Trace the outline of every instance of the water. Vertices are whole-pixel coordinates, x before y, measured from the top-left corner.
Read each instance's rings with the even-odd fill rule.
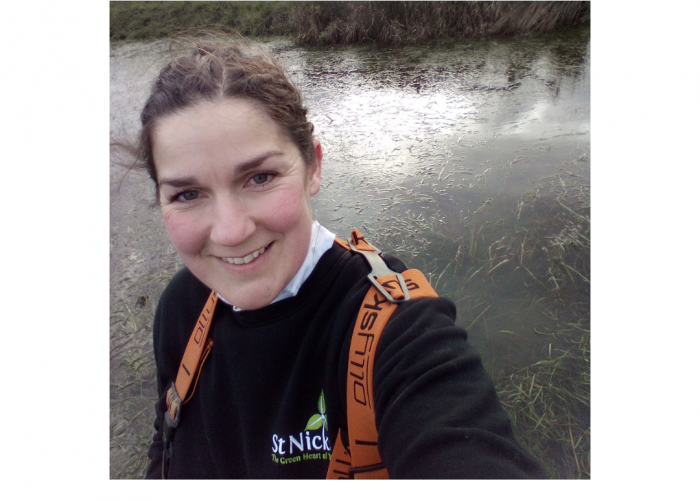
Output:
[[[381,250],[394,253],[429,275],[438,292],[457,301],[459,323],[469,328],[470,339],[480,350],[492,374],[507,373],[536,361],[552,339],[534,333],[533,328],[547,333],[587,319],[587,289],[574,290],[570,304],[550,296],[553,286],[532,290],[533,279],[509,261],[488,275],[466,280],[490,256],[483,252],[493,243],[532,224],[548,225],[556,207],[550,202],[515,218],[519,203],[532,195],[556,197],[580,188],[574,209],[586,217],[590,169],[590,49],[586,31],[561,36],[459,44],[448,48],[418,47],[393,49],[361,48],[308,51],[281,44],[272,47],[287,64],[306,97],[316,131],[324,148],[324,184],[313,205],[319,221],[343,237],[351,227],[359,227]],[[478,245],[470,259],[460,258],[474,230]],[[561,228],[552,220],[551,233],[538,235],[543,247]],[[475,323],[477,315],[491,306]],[[545,298],[536,308],[532,303]]]
[[[282,59],[302,91],[324,151],[322,189],[312,202],[316,219],[343,238],[358,227],[375,246],[424,271],[438,293],[456,302],[458,323],[468,329],[470,341],[480,350],[486,367],[496,379],[562,351],[589,328],[590,228],[590,44],[587,30],[564,34],[458,44],[440,47],[301,49],[279,39],[266,45]],[[145,425],[138,429],[121,414],[135,396],[151,404],[154,396],[149,327],[157,297],[168,279],[182,265],[169,242],[158,213],[151,205],[154,195],[148,179],[141,173],[128,174],[112,165],[111,257],[112,287],[112,475],[126,474],[114,466],[143,448],[151,418],[151,405],[144,413]],[[111,125],[113,133],[122,137],[134,134],[149,85],[168,56],[163,43],[116,44],[111,51]],[[142,443],[123,455],[117,437],[140,433]],[[119,388],[137,381],[141,395],[125,394]],[[148,298],[146,305],[134,306],[142,295]],[[131,461],[133,471],[144,467]],[[132,369],[141,359],[143,369]]]

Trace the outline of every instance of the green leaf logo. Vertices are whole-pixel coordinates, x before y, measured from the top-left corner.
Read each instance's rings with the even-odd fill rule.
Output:
[[[323,391],[322,391],[318,401],[318,405],[319,413],[323,415],[325,415],[326,411],[325,400]]]
[[[316,430],[320,428],[325,422],[325,415],[315,414],[309,420],[306,426],[305,430]]]
[[[328,430],[328,424],[326,414],[326,408],[324,395],[323,391],[322,391],[318,401],[318,407],[319,413],[312,416],[307,423],[305,430],[317,430],[323,426],[325,430]]]

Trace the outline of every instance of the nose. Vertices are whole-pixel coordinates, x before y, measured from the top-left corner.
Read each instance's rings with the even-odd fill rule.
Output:
[[[219,197],[213,207],[213,218],[211,226],[210,238],[212,242],[218,245],[230,247],[234,247],[244,242],[255,232],[256,225],[247,206],[233,196]]]

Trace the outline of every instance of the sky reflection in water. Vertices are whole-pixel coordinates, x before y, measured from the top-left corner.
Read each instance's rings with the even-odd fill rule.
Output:
[[[590,48],[587,33],[580,32],[568,38],[545,37],[458,45],[450,48],[413,48],[383,49],[351,48],[307,51],[287,45],[272,46],[288,64],[307,101],[313,123],[324,148],[324,183],[314,202],[316,217],[344,238],[351,227],[361,228],[378,248],[396,254],[431,277],[439,293],[452,297],[458,305],[458,322],[469,329],[470,340],[484,353],[485,363],[493,373],[506,372],[537,360],[549,339],[532,334],[533,327],[546,330],[587,316],[587,291],[581,291],[571,305],[559,303],[553,311],[547,300],[533,310],[531,303],[543,297],[507,265],[487,277],[468,279],[475,266],[454,264],[473,224],[480,224],[482,249],[505,235],[520,203],[534,192],[546,197],[554,176],[566,176],[560,186],[588,188],[590,176]],[[492,305],[474,324],[481,303]],[[578,311],[567,318],[566,308]],[[501,220],[501,231],[494,226]]]

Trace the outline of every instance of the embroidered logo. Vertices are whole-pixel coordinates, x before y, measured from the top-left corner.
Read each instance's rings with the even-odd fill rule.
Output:
[[[310,417],[304,430],[297,435],[291,434],[286,439],[275,434],[272,437],[272,460],[279,464],[286,464],[308,460],[330,460],[332,451],[327,434],[328,426],[324,394],[322,390],[318,403],[318,412]],[[320,430],[322,432],[312,432]]]

